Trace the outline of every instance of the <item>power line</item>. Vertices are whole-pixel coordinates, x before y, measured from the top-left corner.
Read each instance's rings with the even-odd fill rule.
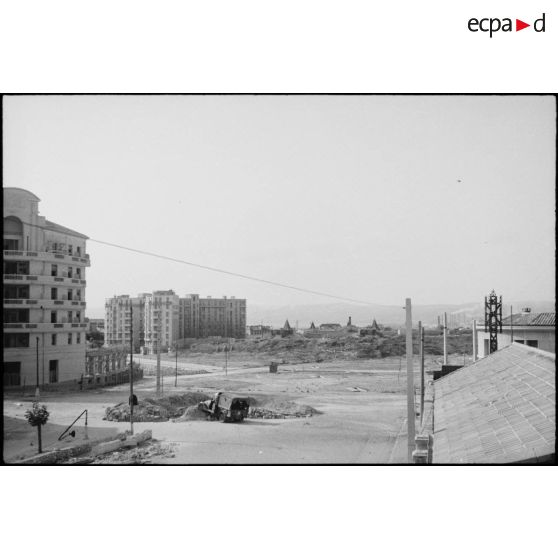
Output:
[[[89,241],[108,246],[132,252],[182,264],[214,272],[228,275],[266,284],[297,291],[329,298],[350,302],[374,306],[378,306],[376,303],[349,298],[313,290],[255,277],[214,267],[208,266],[185,260],[133,248],[92,238],[88,238]],[[22,221],[25,225],[38,228],[45,228],[45,227]]]
[[[170,257],[155,253],[119,245],[117,244],[90,238],[90,241],[128,251],[161,259],[187,265],[198,268],[262,283],[316,295],[350,302],[375,306],[376,304],[372,302],[349,298],[304,288],[264,279],[222,269],[200,264],[177,258]]]

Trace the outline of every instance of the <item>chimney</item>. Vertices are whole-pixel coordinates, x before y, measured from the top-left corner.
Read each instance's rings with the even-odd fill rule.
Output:
[[[349,317],[348,324],[346,325],[351,326],[352,324],[352,319],[350,315]]]

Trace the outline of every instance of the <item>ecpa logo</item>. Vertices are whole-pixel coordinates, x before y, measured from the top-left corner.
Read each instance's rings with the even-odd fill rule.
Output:
[[[512,18],[484,18],[480,19],[472,18],[468,22],[468,29],[472,32],[488,32],[491,39],[495,32],[514,32]],[[534,21],[532,27],[535,32],[545,32],[545,12],[542,16]],[[531,27],[531,24],[525,22],[519,19],[515,19],[515,32]]]

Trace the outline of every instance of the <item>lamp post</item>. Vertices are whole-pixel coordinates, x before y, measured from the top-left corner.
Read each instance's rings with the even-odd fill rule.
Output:
[[[36,386],[35,397],[38,399],[40,395],[39,384],[39,342],[40,338],[36,336]]]

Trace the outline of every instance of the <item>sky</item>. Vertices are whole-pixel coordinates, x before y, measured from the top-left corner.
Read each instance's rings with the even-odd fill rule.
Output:
[[[101,316],[106,297],[172,288],[180,297],[188,293],[235,296],[257,305],[323,304],[328,298],[237,278],[96,243],[95,239],[316,291],[379,304],[402,304],[410,296],[415,304],[458,303],[482,300],[493,288],[507,299],[555,300],[555,205],[556,111],[552,96],[4,96],[3,113],[4,186],[24,188],[40,197],[39,212],[48,219],[88,235],[87,302],[90,316]]]

